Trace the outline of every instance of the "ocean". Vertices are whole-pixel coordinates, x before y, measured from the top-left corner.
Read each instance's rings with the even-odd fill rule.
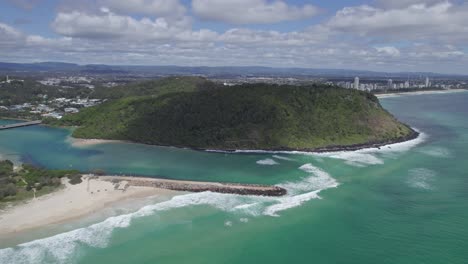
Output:
[[[468,120],[468,92],[448,94],[405,95],[381,99],[382,105],[399,119],[421,132],[421,136],[415,140],[378,149],[323,154],[249,153],[236,154],[200,152],[191,150],[124,143],[113,143],[77,148],[70,145],[69,130],[39,126],[0,131],[0,157],[51,168],[72,168],[86,171],[101,169],[113,174],[155,176],[174,179],[270,184],[277,184],[289,190],[286,197],[260,197],[207,193],[184,194],[162,202],[147,201],[141,205],[103,212],[101,216],[50,227],[14,238],[0,239],[0,263],[271,263],[400,263],[467,263],[468,259]]]

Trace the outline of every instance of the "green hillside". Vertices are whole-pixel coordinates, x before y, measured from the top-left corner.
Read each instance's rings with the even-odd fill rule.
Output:
[[[61,125],[78,125],[72,136],[79,138],[119,139],[149,144],[212,149],[306,149],[310,150],[325,147],[396,141],[412,134],[412,130],[407,126],[399,122],[380,106],[378,99],[373,95],[361,91],[325,86],[298,87],[294,86],[281,86],[261,84],[253,84],[215,89],[199,89],[195,92],[169,93],[161,96],[129,97],[107,102],[99,106],[87,109],[78,114],[66,116],[60,121]]]

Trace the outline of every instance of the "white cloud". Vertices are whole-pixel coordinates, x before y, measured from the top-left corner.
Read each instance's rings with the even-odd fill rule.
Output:
[[[98,3],[112,11],[121,14],[138,14],[160,16],[182,16],[186,11],[185,6],[181,4],[178,0],[99,0]]]
[[[391,56],[395,56],[396,57],[400,56],[400,52],[399,49],[396,48],[391,46],[388,46],[384,47],[376,47],[376,50],[380,53]]]
[[[385,8],[403,8],[408,7],[412,5],[419,4],[425,4],[430,5],[442,2],[445,0],[377,0],[376,2],[381,6]]]
[[[272,2],[265,0],[192,0],[192,9],[195,14],[203,19],[216,21],[220,21],[233,24],[265,24],[304,19],[314,16],[318,13],[318,8],[309,4],[302,6],[289,5],[283,1],[277,0]]]
[[[0,23],[0,49],[5,49],[15,47],[17,42],[21,40],[23,36],[22,36],[21,32],[10,26],[2,23]]]
[[[59,34],[69,37],[95,39],[125,39],[137,42],[152,40],[187,40],[187,38],[192,38],[199,41],[203,40],[205,41],[216,36],[215,32],[208,30],[203,30],[192,32],[190,26],[190,22],[184,17],[177,20],[169,19],[161,17],[153,20],[148,18],[136,19],[130,16],[119,15],[111,12],[103,7],[100,14],[89,14],[82,12],[76,11],[68,13],[59,13],[52,24],[53,29]]]
[[[344,68],[380,70],[464,72],[468,64],[467,46],[468,36],[468,5],[446,2],[435,4],[417,4],[404,7],[360,6],[344,8],[325,21],[300,30],[280,31],[274,30],[274,25],[260,31],[246,25],[226,29],[223,33],[207,29],[192,29],[193,20],[187,12],[176,15],[165,14],[162,10],[145,13],[136,9],[132,11],[119,10],[116,3],[103,5],[97,0],[93,0],[94,5],[84,5],[84,1],[76,1],[80,8],[61,8],[51,26],[61,36],[52,38],[26,34],[10,25],[0,24],[0,49],[2,60],[17,61],[56,60],[83,63],[174,65],[208,65],[212,66],[241,65],[256,65],[286,67]],[[259,12],[255,20],[246,10],[259,4],[269,6],[279,2],[255,0],[250,1],[242,0],[243,8],[233,7],[231,14],[218,5],[211,5],[212,10],[224,10],[231,16],[237,12],[245,16],[226,18],[221,21],[243,20],[247,23],[266,23],[265,15],[272,10]],[[286,21],[282,14],[270,16],[269,21]],[[304,7],[287,6],[286,10],[298,10]]]
[[[389,10],[377,8],[366,5],[355,7],[348,7],[338,11],[334,17],[326,24],[330,29],[344,33],[348,33],[363,37],[366,36],[378,36],[386,40],[436,40],[450,42],[467,40],[468,28],[468,8],[465,6],[456,6],[449,2],[442,2],[434,5],[418,4],[399,9],[389,9]]]

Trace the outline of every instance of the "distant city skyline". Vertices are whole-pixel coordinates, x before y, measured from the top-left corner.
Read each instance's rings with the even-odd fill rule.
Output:
[[[460,0],[351,0],[347,1],[261,0],[87,0],[80,1],[62,0],[7,0],[0,2],[0,60],[7,62],[32,62],[57,61],[85,64],[210,66],[255,66],[345,69],[397,72],[429,72],[468,75],[468,3]]]

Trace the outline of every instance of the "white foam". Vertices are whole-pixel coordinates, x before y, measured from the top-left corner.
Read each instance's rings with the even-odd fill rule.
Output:
[[[338,186],[337,182],[327,173],[311,164],[304,164],[300,169],[310,174],[310,175],[296,182],[288,182],[280,185],[287,189],[288,193],[286,197],[264,197],[214,193],[210,192],[194,193],[176,196],[169,200],[146,206],[133,213],[116,216],[90,226],[59,234],[46,238],[36,240],[10,248],[0,250],[0,263],[35,263],[39,262],[54,263],[69,263],[74,261],[75,252],[81,245],[99,248],[103,248],[107,246],[114,230],[128,227],[134,219],[152,215],[168,210],[190,206],[210,206],[224,211],[251,216],[265,215],[272,216],[278,216],[278,212],[298,206],[309,200],[319,198],[318,193],[322,190]]]
[[[280,215],[276,214],[281,211],[299,206],[305,202],[314,199],[320,198],[317,194],[321,191],[319,190],[315,191],[302,194],[289,197],[286,197],[279,199],[281,202],[270,206],[265,209],[264,214],[266,215],[278,217]]]
[[[273,158],[283,160],[290,161],[294,160],[293,159],[286,157],[277,155],[273,155]]]
[[[239,221],[243,223],[248,223],[249,221],[249,219],[247,218],[240,218]]]
[[[232,221],[227,221],[223,224],[227,227],[232,227],[233,224]]]
[[[319,193],[323,190],[339,186],[338,182],[327,173],[321,169],[309,163],[298,168],[310,174],[309,176],[298,182],[289,182],[278,185],[288,190],[288,195],[285,197],[280,197],[276,199],[277,203],[269,206],[263,212],[265,215],[278,216],[278,212],[299,206],[305,202],[314,199],[320,199]],[[301,193],[305,191],[307,193]]]
[[[358,167],[362,167],[370,165],[380,165],[384,164],[384,160],[378,156],[382,154],[387,155],[395,155],[399,153],[405,152],[411,149],[425,141],[427,139],[427,135],[414,129],[420,133],[418,137],[412,140],[404,142],[387,145],[379,148],[370,148],[353,151],[329,152],[323,153],[319,153],[315,154],[316,156],[332,158],[336,159],[345,160],[346,164]]]
[[[324,154],[322,155],[331,158],[345,160],[348,165],[356,166],[358,167],[362,167],[366,165],[371,165],[384,164],[384,161],[373,154],[359,151],[354,151],[356,152],[348,152],[330,153]]]
[[[297,194],[301,192],[306,192],[314,190],[320,190],[335,187],[339,186],[338,185],[337,181],[333,178],[327,173],[320,169],[321,168],[316,167],[309,163],[310,164],[305,164],[298,168],[310,174],[309,176],[304,178],[298,182],[288,182],[277,185],[284,188],[288,191],[288,194]]]
[[[111,217],[102,222],[86,227],[63,233],[50,237],[36,240],[27,243],[21,244],[13,248],[0,249],[0,263],[34,263],[47,259],[46,263],[69,263],[78,246],[85,245],[98,248],[106,247],[113,231],[118,228],[124,228],[128,227],[133,219],[155,214],[157,212],[194,205],[208,205],[226,211],[233,211],[236,206],[243,204],[247,201],[254,201],[256,197],[221,194],[206,192],[175,196],[170,200],[151,205],[146,206],[133,213]]]
[[[432,185],[433,181],[434,181],[437,174],[435,171],[425,168],[418,168],[414,169],[410,169],[409,174],[408,185],[414,188],[429,190],[433,190],[434,188]]]
[[[258,160],[256,163],[260,165],[278,165],[279,163],[272,159],[271,159],[267,158],[269,159]]]
[[[376,154],[394,154],[408,151],[426,140],[428,136],[424,133],[415,128],[412,128],[420,134],[414,139],[403,142],[390,144],[377,148],[366,148],[354,151],[347,151],[325,152],[321,153],[298,151],[279,151],[257,150],[237,150],[233,153],[252,153],[275,154],[291,154],[308,155],[318,157],[326,157],[345,160],[347,164],[354,166],[361,167],[369,165],[376,165],[385,163],[382,159],[378,158]],[[208,151],[229,153],[231,152],[209,150]]]
[[[428,148],[419,150],[419,152],[429,156],[440,158],[449,158],[451,157],[451,153],[450,150],[447,149],[442,147],[430,147],[432,148]]]

